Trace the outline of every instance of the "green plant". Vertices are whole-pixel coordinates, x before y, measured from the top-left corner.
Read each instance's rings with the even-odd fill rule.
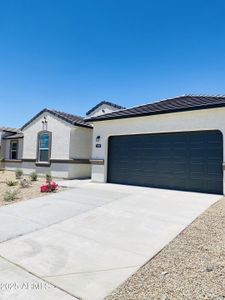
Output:
[[[51,182],[52,180],[52,175],[50,173],[46,173],[45,178],[46,178],[46,182]]]
[[[38,176],[36,172],[32,172],[29,176],[32,182],[33,181],[37,181]]]
[[[15,174],[16,174],[16,178],[19,179],[23,176],[23,171],[20,169],[16,169]]]
[[[24,178],[20,180],[20,187],[23,188],[28,188],[31,184],[30,180],[29,180],[25,178]]]
[[[15,186],[19,183],[17,181],[7,180],[6,183],[8,186]]]
[[[4,173],[5,170],[4,165],[4,159],[0,154],[0,171]]]
[[[4,201],[11,202],[9,201],[13,201],[17,198],[18,192],[18,190],[9,190],[7,191],[6,191],[3,197],[4,199]]]

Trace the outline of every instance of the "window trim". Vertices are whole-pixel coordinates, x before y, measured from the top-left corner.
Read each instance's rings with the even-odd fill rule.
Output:
[[[10,151],[9,156],[10,160],[18,160],[18,156],[19,146],[19,142],[16,138],[15,140],[11,140],[10,143]],[[17,144],[17,146],[16,150],[12,150],[12,144],[15,143]],[[16,158],[12,158],[12,152],[16,152]]]
[[[36,159],[36,163],[41,164],[49,164],[50,162],[51,155],[52,141],[52,132],[45,130],[38,132],[37,139],[37,150]],[[41,161],[40,158],[40,138],[41,134],[43,134],[44,133],[49,135],[49,139],[48,156],[48,160],[46,161]]]

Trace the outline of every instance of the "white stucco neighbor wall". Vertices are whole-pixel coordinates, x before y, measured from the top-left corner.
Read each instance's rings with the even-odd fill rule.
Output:
[[[70,131],[73,126],[54,116],[46,112],[45,112],[27,126],[23,131],[24,137],[23,158],[27,158],[36,159],[37,153],[37,133],[43,130],[43,126],[42,121],[45,116],[48,123],[47,130],[52,132],[52,138],[51,159],[69,159],[70,137]]]
[[[225,137],[225,108],[212,108],[214,109],[199,110],[197,111],[181,112],[151,116],[122,119],[118,119],[105,121],[94,122],[92,159],[104,159],[104,165],[92,165],[92,180],[99,182],[107,182],[107,162],[108,140],[109,137],[115,135],[135,134],[146,133],[156,133],[177,132],[186,131],[209,130],[220,130]],[[101,148],[95,148],[95,140],[97,136],[101,137],[100,144],[101,142]],[[223,159],[225,162],[225,138],[223,138],[223,144],[224,150],[223,155]],[[225,181],[224,183],[224,194],[225,192]]]
[[[92,117],[97,116],[108,113],[113,112],[118,110],[118,108],[112,106],[107,104],[103,104],[97,108],[92,112],[89,115],[88,113],[88,117]]]

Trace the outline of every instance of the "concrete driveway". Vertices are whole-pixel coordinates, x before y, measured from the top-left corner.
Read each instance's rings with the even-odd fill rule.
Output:
[[[77,299],[98,300],[102,299],[111,292],[158,252],[199,215],[222,196],[166,190],[137,187],[108,184],[87,183],[81,185],[77,185],[75,189],[45,197],[34,199],[0,208],[0,299],[58,300]],[[11,283],[10,289],[7,284]]]

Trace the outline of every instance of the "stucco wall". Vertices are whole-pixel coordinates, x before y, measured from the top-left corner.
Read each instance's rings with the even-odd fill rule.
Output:
[[[217,108],[213,109],[186,112],[174,113],[143,117],[122,119],[94,122],[92,159],[104,159],[104,165],[92,165],[92,181],[106,182],[107,178],[107,165],[108,137],[114,135],[134,134],[141,133],[174,132],[185,131],[208,130],[219,129],[222,133],[224,137],[225,134],[225,108]],[[101,148],[95,148],[95,142],[96,136],[100,136]],[[225,150],[225,139],[223,137],[223,146]],[[224,162],[225,160],[225,151],[224,152]],[[224,184],[224,192],[225,190],[225,182]]]
[[[87,159],[91,158],[92,146],[92,133],[93,129],[76,126],[76,127],[71,130],[70,139],[70,145],[69,158],[73,159],[74,158],[82,158]]]
[[[2,147],[4,159],[10,159],[10,144],[12,140],[10,139],[6,140],[2,140]],[[23,154],[23,139],[18,139],[18,159],[21,159]]]
[[[108,113],[118,110],[118,108],[111,106],[107,104],[103,104],[100,106],[95,110],[89,114],[88,113],[88,117],[92,117]],[[104,109],[104,113],[103,111]]]
[[[73,126],[69,124],[48,113],[45,112],[31,123],[30,125],[23,130],[24,136],[23,158],[29,158],[36,159],[37,153],[37,133],[43,130],[43,126],[42,122],[44,117],[46,117],[48,123],[47,130],[52,132],[52,136],[51,159],[69,159],[70,139],[70,132],[72,127]]]
[[[44,175],[47,173],[52,173],[50,174],[54,177],[65,178],[69,178],[69,165],[67,164],[55,164],[57,163],[51,164],[51,167],[43,167],[35,166],[37,165],[33,162],[6,162],[5,165],[6,169],[9,170],[14,171],[19,168],[23,169],[24,174],[28,175],[35,171],[37,174],[45,176]]]
[[[19,140],[19,152],[18,159],[31,159],[34,161],[10,162],[6,162],[5,165],[6,169],[10,170],[14,170],[18,168],[22,168],[25,174],[29,174],[35,170],[38,174],[45,174],[50,171],[54,177],[73,178],[77,177],[82,178],[90,177],[91,173],[91,167],[87,164],[82,164],[68,163],[67,160],[74,158],[80,159],[83,158],[89,159],[91,156],[92,134],[92,129],[75,126],[71,125],[56,117],[50,114],[45,112],[26,127],[23,131],[24,139]],[[36,165],[37,151],[38,133],[44,129],[46,129],[52,133],[51,150],[51,159],[64,160],[66,162],[52,162],[50,166],[45,167]],[[10,159],[10,140],[3,140],[3,154],[5,159]],[[43,123],[44,117],[46,117],[47,123],[47,128],[43,128]]]
[[[11,161],[13,162],[6,162],[4,163],[5,169],[12,171],[15,171],[17,169],[21,169],[22,167],[22,163],[18,161],[19,162],[15,161]]]
[[[70,179],[77,178],[89,178],[91,174],[91,167],[89,164],[85,164],[63,163],[51,163],[51,167],[36,166],[35,162],[29,162],[15,163],[10,162],[6,163],[6,168],[9,170],[14,170],[17,168],[22,168],[24,173],[28,175],[34,171],[43,176],[47,173],[51,173],[52,176],[55,177]]]
[[[70,164],[69,167],[68,178],[72,179],[75,178],[90,178],[91,176],[91,165],[89,164]]]
[[[47,173],[52,173],[50,174],[54,177],[64,178],[68,178],[69,165],[68,164],[56,163],[52,163],[50,167],[48,167],[36,166],[35,162],[22,162],[21,166],[24,172],[24,174],[29,174],[34,171],[41,175],[45,175]]]
[[[5,162],[6,169],[13,170],[17,168],[22,168],[25,174],[29,174],[34,171],[43,175],[50,171],[54,177],[73,178],[86,178],[91,176],[91,166],[88,164],[82,164],[68,163],[66,160],[75,158],[80,159],[88,159],[91,157],[92,135],[92,129],[75,126],[75,127],[48,113],[44,113],[36,119],[23,130],[24,138],[24,143],[19,145],[19,154],[18,159],[31,159],[35,161],[24,161],[20,163],[12,162]],[[45,116],[48,123],[47,130],[52,133],[51,150],[51,159],[64,160],[66,162],[52,162],[50,166],[43,167],[35,164],[37,158],[37,151],[38,133],[43,130],[43,122]],[[4,155],[5,159],[9,159],[10,140],[5,140]]]

